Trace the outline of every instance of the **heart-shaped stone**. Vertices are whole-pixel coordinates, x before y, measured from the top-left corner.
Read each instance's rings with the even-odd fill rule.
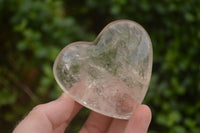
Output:
[[[118,20],[120,21],[115,21],[109,24],[103,29],[94,42],[76,42],[67,46],[60,52],[55,61],[54,66],[54,76],[60,87],[76,101],[85,106],[95,111],[108,116],[121,119],[128,119],[138,105],[142,102],[147,91],[151,75],[152,65],[152,54],[153,56],[151,40],[144,28],[135,22],[127,20]]]

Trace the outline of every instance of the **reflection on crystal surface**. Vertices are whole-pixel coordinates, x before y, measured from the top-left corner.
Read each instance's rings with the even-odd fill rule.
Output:
[[[152,49],[151,42],[145,30],[140,26],[134,22],[130,21],[117,21],[108,25],[99,35],[93,43],[85,42],[76,42],[64,48],[58,56],[54,65],[54,74],[57,81],[63,90],[73,97],[76,101],[93,110],[112,117],[123,119],[128,119],[138,104],[141,103],[146,93],[150,79],[152,66]]]

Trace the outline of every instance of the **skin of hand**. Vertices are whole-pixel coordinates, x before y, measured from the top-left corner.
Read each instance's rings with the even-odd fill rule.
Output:
[[[13,133],[64,133],[65,130],[73,118],[79,111],[82,107],[83,106],[79,104],[70,98],[67,94],[63,93],[57,100],[44,104],[39,105],[33,108],[30,112],[17,126],[14,130]],[[150,108],[146,105],[139,105],[132,115],[129,120],[124,120],[116,119],[106,116],[100,114],[95,112],[91,112],[91,113],[79,132],[80,133],[146,133],[148,129],[151,119],[151,112]]]

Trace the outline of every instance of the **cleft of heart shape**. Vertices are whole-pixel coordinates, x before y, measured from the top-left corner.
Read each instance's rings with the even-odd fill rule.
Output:
[[[99,113],[112,117],[122,119],[128,119],[138,105],[141,104],[146,94],[149,84],[151,76],[153,55],[152,46],[149,36],[143,27],[133,21],[127,20],[118,20],[109,24],[104,28],[93,42],[75,42],[68,45],[59,53],[55,61],[53,70],[55,78],[57,82],[64,92],[68,93],[74,100],[88,108]]]

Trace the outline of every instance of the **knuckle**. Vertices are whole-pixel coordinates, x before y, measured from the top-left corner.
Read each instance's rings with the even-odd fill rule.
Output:
[[[40,104],[36,106],[32,109],[32,111],[36,112],[40,111],[39,112],[43,110],[44,106],[43,104]]]

